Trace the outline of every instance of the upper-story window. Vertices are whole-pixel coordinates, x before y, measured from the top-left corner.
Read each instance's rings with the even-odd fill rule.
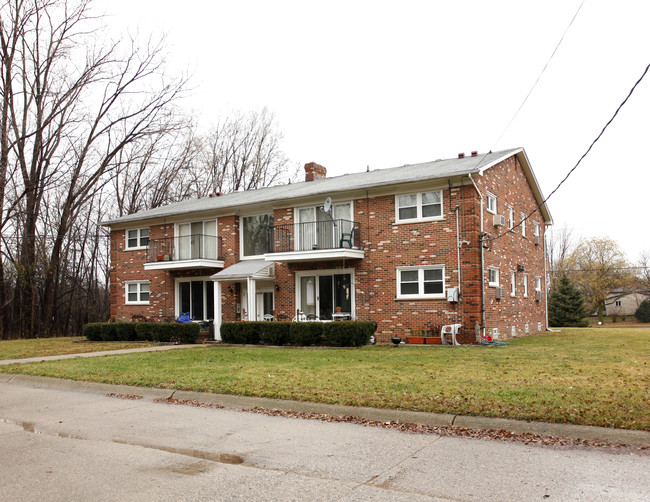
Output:
[[[511,231],[514,227],[514,223],[515,217],[514,210],[512,206],[508,206],[508,227]]]
[[[143,228],[139,229],[132,229],[126,230],[126,249],[138,249],[147,248],[149,241],[149,228]]]
[[[536,276],[535,279],[535,291],[542,291],[542,283],[541,278],[540,276]]]
[[[353,226],[352,215],[352,204],[348,202],[331,204],[331,213],[324,212],[324,206],[298,208],[296,212],[298,225],[296,229],[297,237],[295,242],[296,250],[301,251],[307,251],[315,249],[325,249],[340,248],[342,244],[342,237],[351,235]]]
[[[528,275],[529,274],[525,273],[523,275],[523,295],[526,299],[528,296]]]
[[[521,226],[522,236],[526,237],[526,220],[527,216],[526,213],[522,212],[521,215]]]
[[[274,223],[274,217],[272,213],[261,214],[242,217],[241,222],[241,251],[242,257],[250,257],[262,255],[271,251],[272,237],[272,227]]]
[[[422,267],[401,267],[397,269],[397,298],[444,298],[444,266],[424,266]]]
[[[511,271],[510,273],[511,293],[510,293],[513,298],[516,294],[516,273],[515,271]]]
[[[488,285],[491,287],[498,287],[499,285],[499,269],[495,267],[489,267],[488,272]]]
[[[442,217],[442,205],[443,201],[442,194],[441,190],[396,196],[396,222],[406,222],[439,219]]]
[[[497,212],[497,200],[496,196],[488,192],[487,195],[487,211],[496,214]]]
[[[207,220],[182,223],[178,224],[177,241],[177,249],[178,259],[182,260],[195,259],[217,259],[217,229],[216,220]]]
[[[539,229],[539,222],[535,221],[533,221],[533,234],[535,237],[539,237],[540,236]]]

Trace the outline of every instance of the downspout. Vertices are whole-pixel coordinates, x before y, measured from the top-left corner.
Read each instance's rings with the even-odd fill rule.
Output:
[[[459,299],[461,292],[461,267],[460,254],[461,244],[459,234],[459,205],[457,204],[454,209],[456,216],[456,226],[457,248],[457,261],[458,283],[458,293]]]
[[[543,247],[544,271],[544,293],[545,307],[545,311],[546,331],[552,331],[549,325],[548,306],[548,286],[547,282],[548,278],[547,271],[547,261],[545,241],[546,232],[548,225],[545,224],[544,229],[544,238],[542,243]]]
[[[481,193],[471,175],[471,173],[467,174],[478,195],[480,200],[480,233],[479,237],[480,257],[481,283],[481,340],[477,338],[476,342],[479,343],[485,338],[486,324],[485,293],[484,253],[483,241],[484,237],[484,201]]]

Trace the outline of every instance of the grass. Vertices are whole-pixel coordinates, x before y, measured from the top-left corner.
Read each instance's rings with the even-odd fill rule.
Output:
[[[550,333],[512,340],[507,347],[366,347],[354,350],[299,350],[258,347],[210,347],[157,353],[133,354],[0,367],[0,371],[100,382],[266,397],[338,404],[532,420],[645,430],[650,430],[650,381],[648,363],[650,359],[650,330],[602,328],[565,329],[560,333]]]
[[[147,346],[156,344],[144,342],[90,342],[84,337],[60,337],[58,338],[42,338],[18,340],[12,340],[0,341],[0,360],[16,359],[91,352],[99,351],[114,350]]]

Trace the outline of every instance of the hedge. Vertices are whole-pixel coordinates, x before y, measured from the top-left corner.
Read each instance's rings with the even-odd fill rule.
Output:
[[[195,343],[200,333],[200,326],[196,323],[116,323],[91,323],[83,326],[83,334],[88,340],[97,341],[133,341],[137,340],[163,342]]]
[[[360,346],[368,344],[375,329],[374,323],[366,321],[343,321],[327,323],[317,322],[284,322],[262,321],[244,321],[240,322],[226,322],[221,325],[221,338],[224,343],[243,344],[287,345],[300,346],[322,345],[333,346]]]

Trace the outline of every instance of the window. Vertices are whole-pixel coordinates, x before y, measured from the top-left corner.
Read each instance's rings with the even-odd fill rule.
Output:
[[[521,212],[521,226],[522,236],[526,237],[526,213]]]
[[[178,224],[177,241],[177,252],[179,260],[200,259],[217,259],[217,233],[216,220],[210,220],[206,221],[198,221]]]
[[[516,294],[516,273],[515,271],[511,271],[510,273],[511,293],[510,293],[513,298]]]
[[[499,269],[494,267],[490,267],[488,270],[488,285],[491,287],[498,287],[499,285]]]
[[[328,270],[297,273],[297,285],[296,300],[298,307],[308,319],[317,317],[321,320],[332,320],[332,315],[340,307],[342,314],[347,314],[354,319],[354,277],[350,270]]]
[[[274,222],[273,214],[269,213],[243,217],[242,220],[242,240],[241,245],[242,253],[242,257],[259,256],[272,251],[273,238],[272,229]]]
[[[431,266],[429,267],[405,267],[397,269],[397,298],[444,298],[444,266]]]
[[[150,294],[149,285],[149,281],[134,281],[125,283],[125,304],[149,304]]]
[[[537,276],[536,278],[535,276],[535,291],[542,291],[542,288],[541,277]]]
[[[615,307],[621,307],[622,305],[622,301],[620,300],[616,300],[615,303]]]
[[[131,229],[126,231],[126,249],[138,249],[147,248],[149,241],[149,228],[144,228],[140,229]]]
[[[428,192],[396,196],[396,222],[405,222],[439,219],[442,217],[442,190]]]
[[[533,221],[533,234],[535,237],[539,237],[540,236],[539,229],[539,224],[537,221]]]
[[[487,211],[496,214],[497,210],[497,200],[496,196],[488,192],[487,195]]]
[[[189,312],[192,320],[206,320],[214,318],[214,282],[206,278],[195,278],[189,279],[179,279],[177,282],[177,302],[178,314]]]
[[[514,211],[513,207],[510,206],[508,209],[508,227],[511,231],[514,227],[514,221],[515,217],[514,215]]]
[[[527,298],[528,296],[528,275],[529,274],[525,273],[523,275],[523,285],[524,297]]]
[[[351,234],[353,226],[351,202],[332,204],[331,215],[324,211],[323,206],[302,208],[297,210],[298,220],[296,245],[297,251],[308,251],[314,249],[334,249],[340,247],[343,234]]]

